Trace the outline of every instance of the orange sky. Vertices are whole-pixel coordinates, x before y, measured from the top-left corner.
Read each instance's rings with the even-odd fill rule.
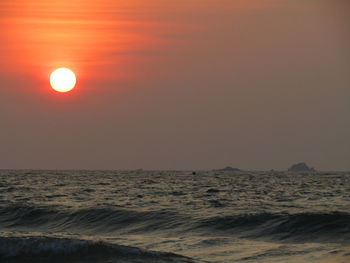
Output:
[[[161,26],[158,22],[146,20],[145,10],[135,7],[135,3],[128,1],[129,6],[113,1],[22,1],[18,0],[10,3],[3,3],[3,25],[5,37],[5,50],[8,58],[5,66],[17,71],[24,71],[33,74],[39,74],[47,76],[53,69],[62,66],[72,67],[81,78],[101,78],[110,65],[121,68],[125,60],[125,55],[130,54],[128,60],[136,59],[131,53],[154,48],[154,46],[162,44],[162,40],[157,34]],[[121,70],[118,75],[127,74]]]
[[[48,75],[55,67],[66,66],[73,68],[81,78],[108,77],[109,65],[120,70],[112,73],[119,78],[129,74],[135,76],[135,72],[129,72],[122,68],[131,67],[129,63],[136,64],[138,60],[142,60],[145,53],[154,52],[161,48],[174,42],[176,35],[186,35],[195,30],[203,30],[200,20],[214,12],[228,13],[230,9],[263,8],[277,1],[231,1],[223,0],[216,2],[209,0],[171,1],[153,0],[145,2],[137,0],[129,1],[118,0],[120,1],[104,0],[100,1],[74,0],[49,1],[45,0],[28,1],[24,0],[17,0],[13,1],[2,1],[0,5],[2,27],[5,37],[3,46],[7,59],[3,66],[10,70],[28,72],[32,74]]]

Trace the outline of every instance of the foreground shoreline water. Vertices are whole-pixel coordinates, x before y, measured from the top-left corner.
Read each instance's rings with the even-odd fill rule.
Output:
[[[304,174],[277,172],[256,172],[220,173],[213,171],[200,171],[194,175],[188,171],[51,171],[1,170],[0,175],[0,234],[0,258],[8,262],[39,262],[72,262],[162,262],[315,262],[344,263],[349,260],[350,220],[350,174],[345,172],[335,172]]]

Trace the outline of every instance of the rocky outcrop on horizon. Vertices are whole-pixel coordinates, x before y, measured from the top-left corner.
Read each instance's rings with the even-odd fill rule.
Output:
[[[229,166],[226,167],[222,169],[218,169],[214,171],[229,172],[237,172],[242,171],[242,170],[238,168],[234,168]]]
[[[302,162],[303,163],[298,163],[291,166],[288,170],[290,172],[313,172],[317,171],[313,168],[308,166],[306,163]]]

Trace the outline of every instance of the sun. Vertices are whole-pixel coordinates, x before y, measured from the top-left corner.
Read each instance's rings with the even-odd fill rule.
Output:
[[[51,73],[50,78],[50,83],[52,87],[55,91],[63,93],[71,91],[75,86],[76,82],[76,77],[73,71],[67,68],[58,68]]]

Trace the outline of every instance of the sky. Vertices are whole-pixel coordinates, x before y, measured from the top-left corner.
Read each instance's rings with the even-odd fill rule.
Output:
[[[350,26],[350,2],[345,0],[167,0],[102,0],[98,1],[82,0],[0,0],[0,169],[211,169],[231,166],[249,170],[286,169],[295,162],[305,162],[319,170],[350,170]],[[77,74],[77,85],[73,91],[61,95],[50,88],[49,75],[53,70],[62,66],[70,68]]]

